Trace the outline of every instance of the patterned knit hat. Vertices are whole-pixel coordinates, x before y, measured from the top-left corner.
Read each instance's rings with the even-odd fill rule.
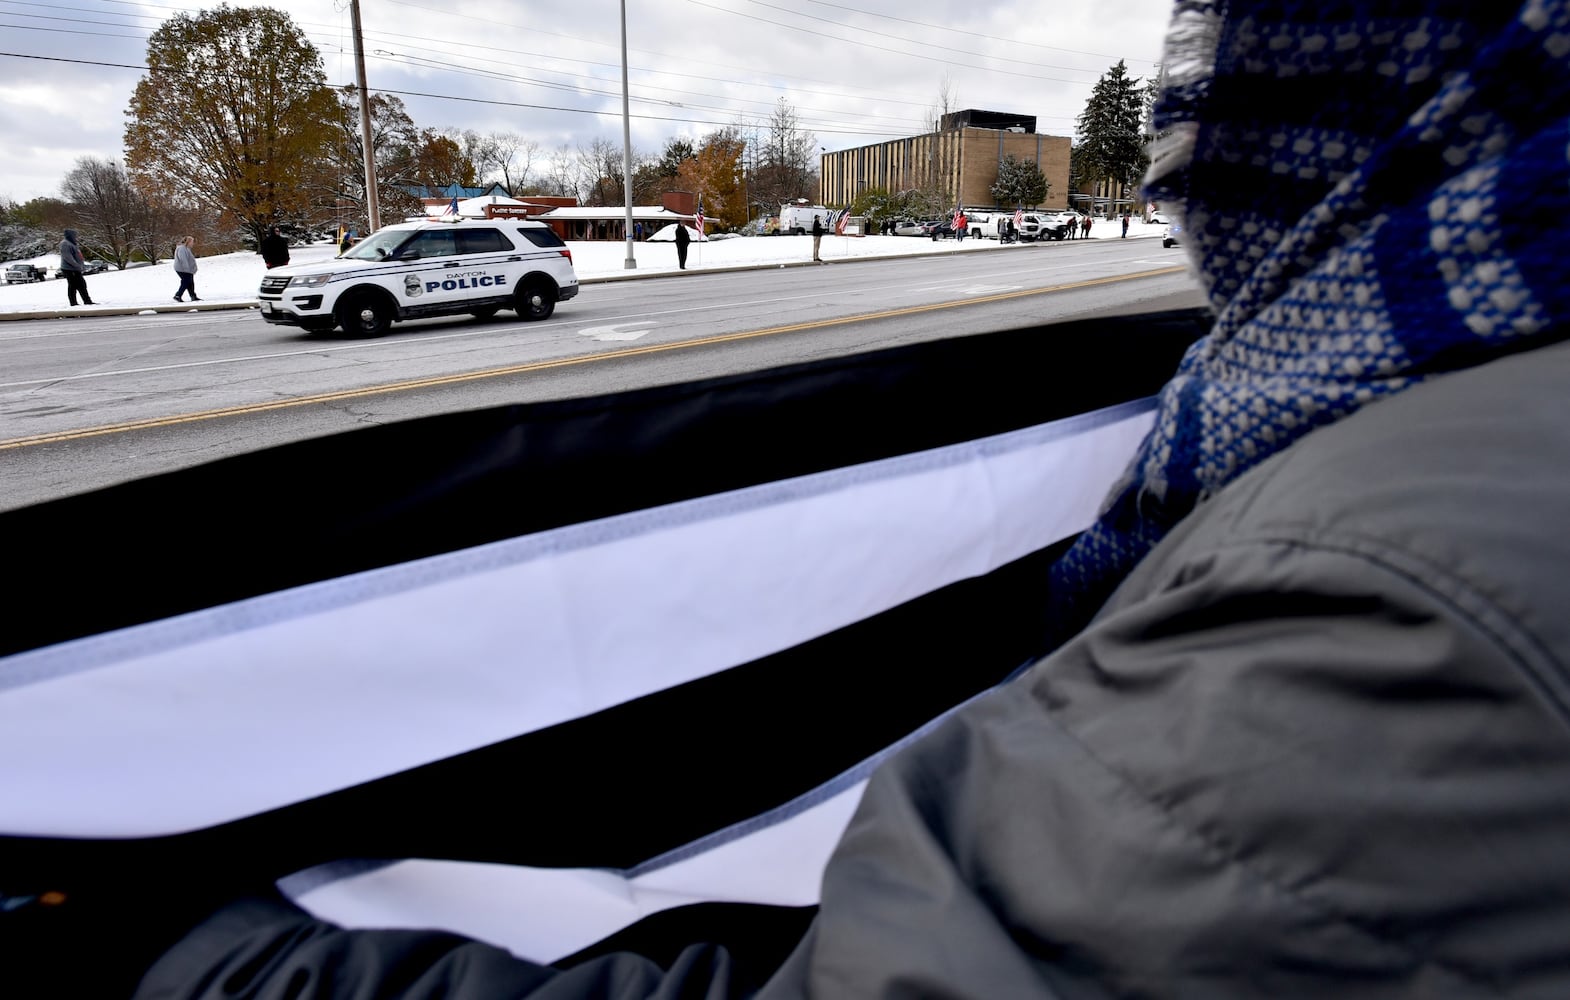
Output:
[[[1194,345],[1160,396],[1156,423],[1100,517],[1055,568],[1061,634],[1081,628],[1140,559],[1195,507],[1252,467],[1312,431],[1433,376],[1562,339],[1570,332],[1570,292],[1560,225],[1570,208],[1570,0],[1528,0],[1518,6],[1481,0],[1178,0],[1167,43],[1164,84],[1145,195],[1184,222],[1185,248],[1218,318],[1210,334]]]

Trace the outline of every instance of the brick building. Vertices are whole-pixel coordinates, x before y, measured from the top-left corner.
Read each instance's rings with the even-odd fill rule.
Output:
[[[892,193],[936,184],[953,203],[977,207],[992,206],[996,203],[989,190],[997,178],[998,166],[1007,154],[1037,163],[1049,185],[1047,197],[1039,208],[1060,209],[1068,206],[1070,138],[1037,134],[1034,117],[966,109],[943,117],[934,133],[823,154],[820,169],[820,202],[831,207],[848,205],[866,188],[881,187]]]

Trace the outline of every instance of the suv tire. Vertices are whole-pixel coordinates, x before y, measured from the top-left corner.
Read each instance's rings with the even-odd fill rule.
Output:
[[[390,329],[396,317],[395,309],[384,297],[373,292],[360,291],[348,294],[338,307],[338,321],[345,333],[353,336],[378,337],[385,335]]]
[[[555,291],[547,280],[532,276],[521,282],[515,294],[515,309],[520,318],[529,321],[538,321],[547,319],[553,314],[556,303]]]

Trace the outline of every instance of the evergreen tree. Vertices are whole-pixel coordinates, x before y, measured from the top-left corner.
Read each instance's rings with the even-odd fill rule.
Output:
[[[1021,207],[1036,207],[1047,198],[1051,186],[1034,160],[1021,160],[1009,153],[1000,163],[997,178],[989,190],[997,205]]]
[[[326,83],[319,53],[286,13],[264,7],[234,8],[224,5],[206,11],[172,16],[148,38],[147,73],[137,85],[127,112],[126,166],[148,189],[173,190],[225,212],[259,239],[276,219],[307,216],[323,187],[338,102]]]
[[[1136,187],[1148,163],[1145,145],[1145,95],[1138,80],[1129,76],[1124,62],[1120,60],[1099,80],[1078,121],[1079,175],[1084,182],[1092,184],[1102,180],[1108,180],[1130,189]]]

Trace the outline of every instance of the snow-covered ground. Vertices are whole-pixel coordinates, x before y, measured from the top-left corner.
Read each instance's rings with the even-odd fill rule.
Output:
[[[694,242],[689,248],[688,271],[736,267],[758,267],[811,261],[811,236],[773,236],[769,237],[738,237]],[[170,260],[156,265],[104,272],[85,279],[96,307],[115,309],[182,308],[172,300],[179,283]],[[855,237],[824,236],[820,255],[828,262],[860,258],[935,253],[1027,251],[1033,244],[1000,245],[996,240],[934,241],[925,238],[885,236]],[[635,246],[636,269],[625,268],[625,242],[569,242],[579,280],[676,272],[676,251],[673,243],[641,242]],[[258,254],[243,252],[199,258],[196,288],[203,305],[254,303],[265,268]],[[54,279],[32,284],[0,285],[0,316],[68,308],[65,281]],[[291,264],[322,262],[336,256],[336,247],[325,243],[291,248]],[[1135,223],[1130,226],[1129,237],[1161,237],[1166,226]],[[1119,239],[1120,227],[1115,223],[1097,223],[1092,230],[1092,239]],[[58,265],[57,253],[7,263],[39,263],[53,271]],[[1177,262],[1179,250],[1170,251]]]

